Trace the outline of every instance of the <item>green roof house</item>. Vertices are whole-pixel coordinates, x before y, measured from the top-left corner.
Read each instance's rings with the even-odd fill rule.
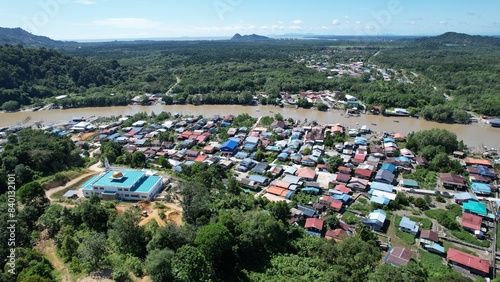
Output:
[[[466,212],[479,215],[481,216],[485,216],[487,215],[487,211],[486,204],[480,202],[472,201],[468,201],[463,203],[463,208],[464,212]]]

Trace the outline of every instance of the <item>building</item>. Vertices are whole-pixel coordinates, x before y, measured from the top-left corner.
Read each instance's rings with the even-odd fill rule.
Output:
[[[439,244],[439,237],[438,233],[431,230],[422,230],[420,233],[420,242],[421,246],[430,252],[436,253],[439,254],[444,254],[445,250],[443,246]]]
[[[481,231],[482,219],[480,216],[468,213],[463,213],[462,216],[461,225],[464,229],[472,232],[475,234]]]
[[[358,107],[359,103],[358,99],[352,95],[346,94],[345,97],[345,105],[348,107],[355,108],[353,107]]]
[[[307,218],[305,223],[304,228],[307,229],[308,234],[315,236],[321,237],[321,234],[323,229],[324,221],[316,218]]]
[[[448,262],[452,264],[457,265],[471,272],[472,273],[480,275],[485,277],[489,275],[490,271],[490,263],[488,259],[485,259],[465,253],[452,248],[448,248],[447,257]]]
[[[469,213],[475,214],[481,216],[487,216],[487,211],[486,204],[480,202],[474,201],[468,201],[463,203],[463,208],[464,212]]]
[[[455,189],[462,190],[466,188],[467,184],[466,179],[463,177],[459,175],[448,173],[440,173],[439,179],[442,184],[444,188],[451,189]]]
[[[412,256],[412,252],[404,247],[394,246],[389,251],[386,256],[385,255],[384,261],[389,264],[396,267],[401,266],[407,265],[410,260],[411,260]]]
[[[381,231],[383,228],[386,218],[386,213],[382,210],[378,209],[369,214],[368,218],[362,218],[360,222],[367,226],[372,228],[377,231]]]
[[[127,170],[110,170],[94,177],[88,181],[82,186],[84,195],[87,198],[94,194],[96,194],[104,200],[147,200],[151,201],[163,186],[163,182],[162,177],[158,176],[150,175],[143,171]]]
[[[408,218],[409,217],[403,216],[401,220],[399,225],[399,229],[403,231],[411,234],[415,236],[418,232],[419,231],[419,227],[416,222],[413,221]]]

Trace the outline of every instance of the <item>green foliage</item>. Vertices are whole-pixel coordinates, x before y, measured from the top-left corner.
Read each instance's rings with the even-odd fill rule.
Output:
[[[399,267],[395,267],[388,264],[383,264],[377,267],[374,272],[370,273],[368,281],[371,282],[377,282],[381,281],[392,282],[408,281],[421,282],[426,282],[428,277],[427,270],[420,264],[413,261],[410,261],[407,265]]]
[[[449,267],[447,265],[443,264],[443,260],[442,257],[436,254],[431,253],[424,250],[419,250],[419,254],[420,258],[419,260],[424,267],[428,272],[429,273],[429,277],[439,277],[453,272],[453,270]]]
[[[432,222],[430,219],[426,218],[419,217],[413,216],[408,217],[413,221],[414,221],[420,224],[420,229],[423,230],[431,229],[432,227]]]
[[[429,190],[435,190],[437,185],[437,173],[425,168],[420,167],[416,167],[418,168],[410,173],[403,173],[403,178],[408,179],[412,179],[418,182],[420,188],[421,188]]]
[[[351,212],[347,211],[345,212],[344,212],[342,216],[342,220],[349,224],[356,224],[356,223],[360,222],[361,219],[355,214]]]
[[[213,271],[209,263],[205,257],[197,248],[187,245],[186,245],[177,250],[177,251],[174,255],[171,263],[172,269],[172,273],[176,281],[212,281]]]
[[[450,154],[458,148],[458,142],[456,134],[451,132],[444,129],[439,129],[435,128],[429,130],[419,131],[415,133],[407,135],[407,148],[415,151],[420,155],[425,155],[420,152],[427,146],[440,147],[446,154]],[[425,156],[428,157],[431,162],[434,156]]]
[[[172,281],[174,280],[174,276],[172,272],[172,260],[174,256],[174,252],[168,249],[157,249],[151,251],[146,258],[145,263],[145,268],[148,275],[153,282]]]
[[[105,268],[106,264],[106,258],[109,252],[108,246],[105,235],[102,233],[93,233],[85,238],[81,244],[78,249],[78,256],[82,263],[85,271],[89,273],[96,270]]]
[[[461,214],[461,210],[460,209],[460,214],[457,215],[457,213],[454,209],[454,205],[450,211],[439,209],[429,210],[425,211],[425,215],[429,217],[437,220],[439,224],[440,224],[446,228],[452,230],[458,230],[460,229],[460,225],[456,220],[455,218]]]
[[[32,181],[39,177],[51,175],[63,170],[66,170],[75,167],[82,167],[83,161],[79,154],[79,152],[69,137],[63,137],[53,134],[46,133],[40,130],[35,130],[27,128],[8,136],[9,142],[8,146],[5,146],[4,150],[1,155],[2,164],[0,172],[0,178],[6,178],[7,172],[15,171],[17,176],[17,183],[20,187],[21,185]]]
[[[465,242],[482,247],[489,247],[491,243],[487,240],[481,240],[477,239],[474,235],[460,228],[461,229],[453,230],[451,231],[452,235],[456,237],[458,239]]]
[[[233,244],[233,237],[228,228],[220,223],[211,223],[200,228],[197,234],[194,242],[199,250],[204,255],[208,262],[216,272],[220,276],[230,275],[233,269],[235,262],[234,254],[231,247]]]
[[[12,112],[17,111],[19,108],[19,103],[17,101],[9,100],[11,101],[7,101],[2,104],[1,108],[3,111]]]
[[[144,258],[146,254],[146,234],[143,226],[138,226],[141,216],[137,210],[130,209],[119,215],[118,214],[111,224],[111,228],[108,233],[110,239],[113,243],[118,253],[125,254],[130,254],[140,258]]]
[[[340,155],[334,155],[336,156],[329,157],[327,162],[327,166],[328,172],[333,173],[335,173],[339,167],[343,165],[343,160]]]

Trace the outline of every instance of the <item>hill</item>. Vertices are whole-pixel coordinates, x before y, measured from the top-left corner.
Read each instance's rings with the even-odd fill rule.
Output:
[[[0,27],[0,44],[12,44],[14,45],[19,44],[32,47],[43,47],[52,48],[59,47],[70,42],[59,41],[51,39],[48,37],[35,35],[30,33],[26,31],[21,28],[4,28]]]
[[[238,33],[236,33],[231,39],[231,40],[238,41],[257,41],[268,40],[272,40],[271,38],[264,36],[254,34],[248,35],[243,35],[243,36]]]
[[[465,34],[461,33],[452,32],[448,32],[441,35],[433,37],[425,37],[416,39],[416,43],[422,46],[500,46],[500,38],[488,36],[472,35]]]

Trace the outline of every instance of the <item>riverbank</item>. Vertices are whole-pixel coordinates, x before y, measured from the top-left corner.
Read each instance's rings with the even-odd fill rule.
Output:
[[[0,128],[20,124],[31,125],[36,122],[40,122],[46,125],[69,121],[73,117],[78,116],[87,118],[91,116],[101,116],[106,117],[124,115],[132,115],[139,112],[158,113],[163,111],[188,115],[200,115],[208,117],[216,115],[226,115],[231,114],[236,115],[246,113],[253,117],[268,116],[273,116],[278,113],[286,118],[290,117],[304,121],[315,121],[321,124],[333,124],[338,123],[351,128],[366,125],[370,126],[372,130],[381,132],[386,131],[399,132],[405,135],[413,131],[418,131],[436,128],[446,129],[457,134],[458,139],[471,147],[486,146],[500,148],[500,129],[492,127],[482,121],[466,125],[458,124],[445,124],[408,117],[397,118],[398,122],[394,122],[395,118],[378,115],[368,115],[364,114],[359,117],[353,117],[345,118],[343,110],[332,110],[325,112],[310,109],[294,108],[282,108],[273,106],[209,105],[198,106],[190,105],[159,105],[143,106],[135,105],[110,107],[80,108],[63,110],[59,109],[43,111],[6,113],[0,113]]]

